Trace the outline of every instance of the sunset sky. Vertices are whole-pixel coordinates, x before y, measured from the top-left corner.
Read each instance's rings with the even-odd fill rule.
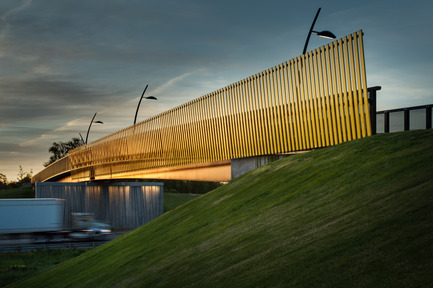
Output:
[[[433,104],[433,66],[431,30],[433,26],[433,1],[387,1],[375,0],[357,1],[217,0],[201,1],[195,0],[159,1],[79,0],[1,0],[0,5],[0,173],[6,174],[9,181],[16,180],[20,164],[27,171],[39,172],[50,156],[48,149],[53,142],[66,141],[81,134],[85,137],[89,123],[95,112],[103,125],[94,124],[90,133],[89,142],[93,141],[133,124],[136,107],[145,86],[149,84],[146,95],[158,97],[158,101],[143,101],[137,122],[199,97],[300,55],[304,46],[308,31],[318,8],[322,8],[314,30],[330,30],[339,38],[363,29],[368,86],[381,86],[378,96],[378,110],[429,104]],[[310,51],[330,41],[313,35],[308,46]]]

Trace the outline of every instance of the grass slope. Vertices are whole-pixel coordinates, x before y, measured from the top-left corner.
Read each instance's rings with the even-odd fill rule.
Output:
[[[109,243],[61,264],[39,275],[18,283],[13,287],[276,287],[424,287],[433,284],[433,164],[433,132],[429,130],[379,135],[287,158],[255,170],[218,189],[165,214],[151,223]]]
[[[23,198],[34,198],[35,196],[35,192],[34,192],[32,187],[21,187],[19,188],[14,188],[1,191],[0,192],[0,199]]]

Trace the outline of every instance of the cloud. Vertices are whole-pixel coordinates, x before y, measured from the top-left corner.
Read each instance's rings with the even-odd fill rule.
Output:
[[[33,139],[28,140],[19,144],[20,147],[27,147],[33,145],[38,142],[41,142],[56,138],[59,133],[62,132],[66,131],[68,132],[72,130],[74,131],[78,130],[78,127],[83,127],[84,124],[85,126],[85,122],[84,118],[79,118],[68,122],[64,125],[52,130],[47,133],[42,134],[38,137]]]
[[[158,94],[159,94],[170,87],[171,87],[178,82],[191,75],[192,74],[194,74],[191,72],[189,72],[173,78],[169,80],[163,84],[159,86],[154,90],[153,89],[153,93]]]
[[[3,40],[10,29],[11,27],[11,25],[9,21],[9,17],[13,16],[12,15],[25,9],[31,4],[32,0],[24,0],[22,4],[19,6],[15,8],[13,8],[4,13],[0,18],[4,24],[3,29],[0,30],[0,40]],[[0,56],[2,56],[1,53]]]

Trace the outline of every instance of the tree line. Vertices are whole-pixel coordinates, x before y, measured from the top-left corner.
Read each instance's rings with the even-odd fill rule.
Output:
[[[70,150],[83,145],[83,141],[77,138],[73,138],[66,142],[53,142],[51,146],[48,151],[52,154],[47,162],[42,164],[46,167],[67,155]],[[24,186],[31,185],[31,180],[33,172],[31,169],[30,172],[25,171],[20,164],[19,169],[17,180],[9,181],[6,175],[0,172],[0,190],[3,190],[11,188],[16,188]]]
[[[3,190],[11,188],[16,188],[24,186],[30,186],[31,184],[31,180],[33,172],[31,169],[30,172],[24,171],[24,170],[20,164],[19,166],[19,171],[17,176],[18,176],[16,181],[8,181],[8,180],[5,174],[1,173],[0,174],[0,190]]]

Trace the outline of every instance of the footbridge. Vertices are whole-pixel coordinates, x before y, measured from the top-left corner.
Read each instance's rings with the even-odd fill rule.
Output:
[[[216,181],[227,181],[236,176],[236,170],[249,161],[257,165],[285,155],[333,145],[369,136],[372,132],[364,56],[363,31],[358,31],[324,46],[196,99],[71,151],[68,156],[55,162],[34,176],[32,182],[55,181],[76,182],[98,180],[129,179],[166,179]]]

